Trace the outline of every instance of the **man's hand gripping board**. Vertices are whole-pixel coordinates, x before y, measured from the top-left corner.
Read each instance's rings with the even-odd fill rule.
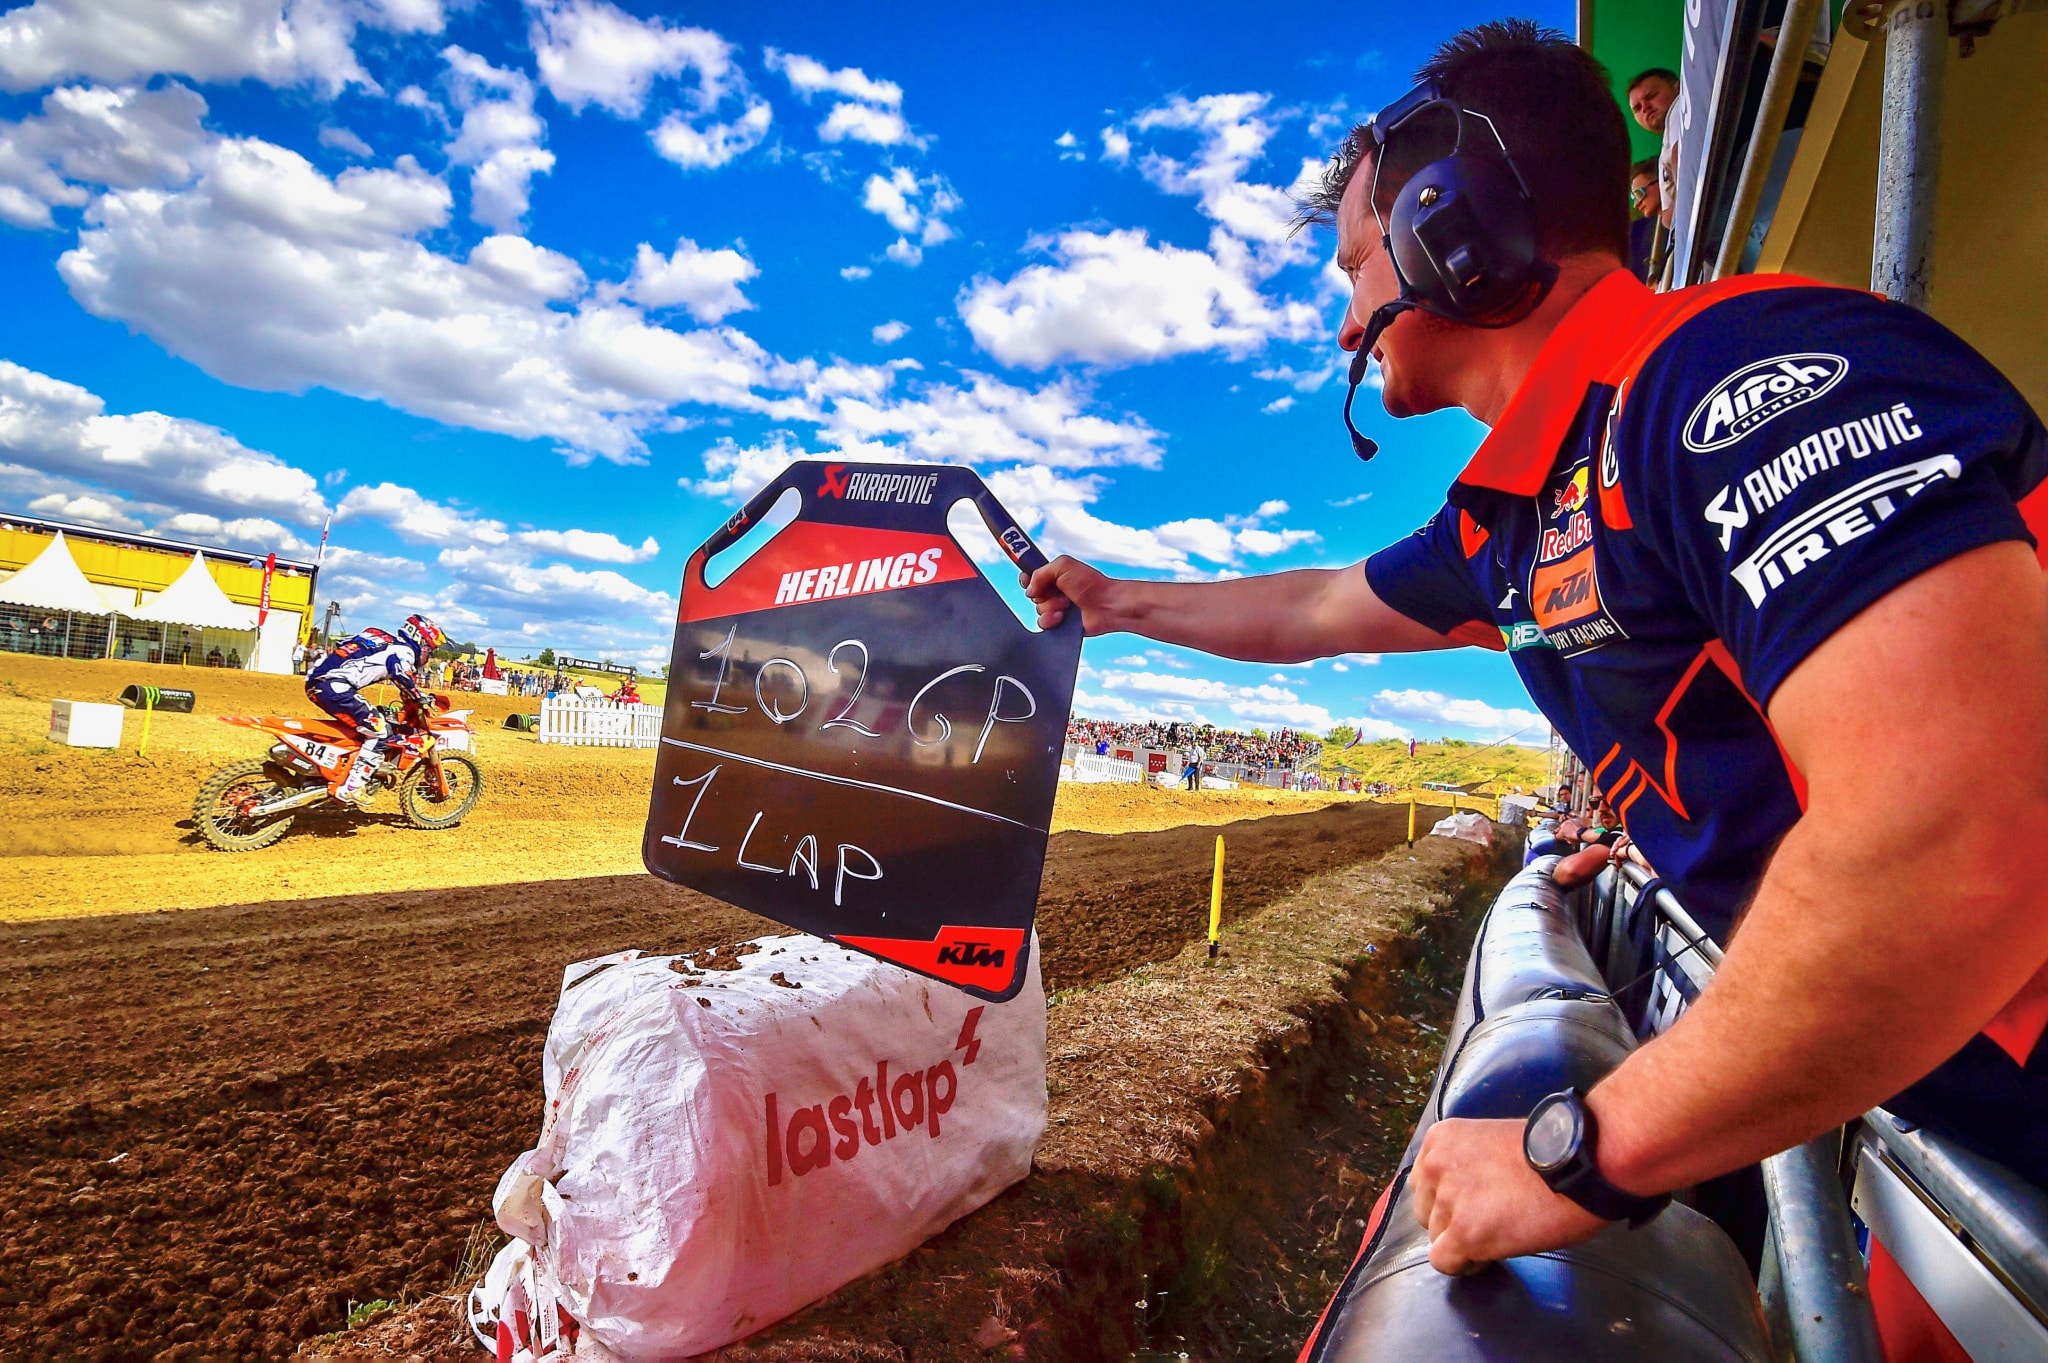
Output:
[[[1045,559],[970,469],[796,461],[693,554],[685,572],[642,859],[652,874],[1000,1002],[1022,986],[1082,637],[1079,612],[1045,633],[1023,625],[945,527],[949,508],[967,498],[1019,569],[1035,570]],[[713,589],[705,581],[705,564],[755,526],[790,488],[802,497],[798,516]]]

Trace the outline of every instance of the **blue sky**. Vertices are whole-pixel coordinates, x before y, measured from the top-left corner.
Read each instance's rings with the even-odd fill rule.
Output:
[[[687,553],[792,456],[971,463],[1042,543],[1122,574],[1189,578],[1352,563],[1426,519],[1482,431],[1460,413],[1394,424],[1361,394],[1382,457],[1360,466],[1340,430],[1339,294],[1327,236],[1285,236],[1286,190],[1453,29],[1494,13],[1476,8],[1201,6],[665,5],[558,0],[39,0],[0,13],[0,508],[305,554],[334,515],[323,589],[358,627],[426,608],[462,639],[662,662]],[[1255,668],[1112,636],[1088,643],[1077,708],[1093,716],[1203,718],[1234,727],[1358,723],[1375,736],[1544,737],[1506,660],[1476,651]],[[1522,11],[1568,28],[1569,10],[1555,3]]]

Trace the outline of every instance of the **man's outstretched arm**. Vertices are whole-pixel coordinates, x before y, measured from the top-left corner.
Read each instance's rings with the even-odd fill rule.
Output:
[[[2029,547],[2005,542],[1966,553],[1908,582],[1853,619],[1806,658],[1775,693],[1768,711],[1788,754],[1808,780],[1808,809],[1780,846],[1710,988],[1670,1031],[1638,1051],[1591,1093],[1602,1175],[1627,1191],[1648,1194],[1684,1187],[1787,1149],[1883,1101],[1935,1068],[1979,1031],[2048,963],[2048,591]],[[1432,1230],[1431,1262],[1444,1271],[1584,1240],[1604,1224],[1542,1184],[1521,1155],[1522,1122],[1445,1121],[1431,1130],[1416,1163],[1417,1213]],[[1885,800],[1908,802],[1911,826],[1880,814]]]
[[[1291,663],[1350,652],[1412,652],[1456,647],[1457,642],[1393,610],[1372,591],[1362,565],[1332,570],[1300,570],[1214,582],[1178,583],[1114,579],[1069,556],[1060,556],[1024,580],[1043,629],[1056,626],[1070,609],[1080,609],[1088,636],[1122,631],[1243,661]]]

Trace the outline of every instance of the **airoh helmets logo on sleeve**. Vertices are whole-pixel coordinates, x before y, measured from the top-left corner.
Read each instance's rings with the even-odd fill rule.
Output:
[[[1815,399],[1832,389],[1848,372],[1849,362],[1841,356],[1822,353],[1798,353],[1778,356],[1747,365],[1726,376],[1697,405],[1687,420],[1682,437],[1686,449],[1705,454],[1733,445],[1778,416]]]

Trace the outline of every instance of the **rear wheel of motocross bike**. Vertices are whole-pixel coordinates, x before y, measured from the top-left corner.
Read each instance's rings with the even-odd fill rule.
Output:
[[[265,818],[251,818],[249,811],[262,802],[277,795],[282,788],[269,774],[269,763],[259,759],[233,764],[218,771],[200,786],[193,809],[194,825],[212,848],[232,853],[262,849],[278,841],[294,823],[294,814],[288,811]]]
[[[483,781],[480,766],[468,755],[449,753],[436,757],[446,782],[447,795],[444,799],[437,794],[428,761],[420,761],[405,777],[399,787],[400,806],[407,819],[416,828],[431,830],[454,827],[472,810],[480,797]]]

